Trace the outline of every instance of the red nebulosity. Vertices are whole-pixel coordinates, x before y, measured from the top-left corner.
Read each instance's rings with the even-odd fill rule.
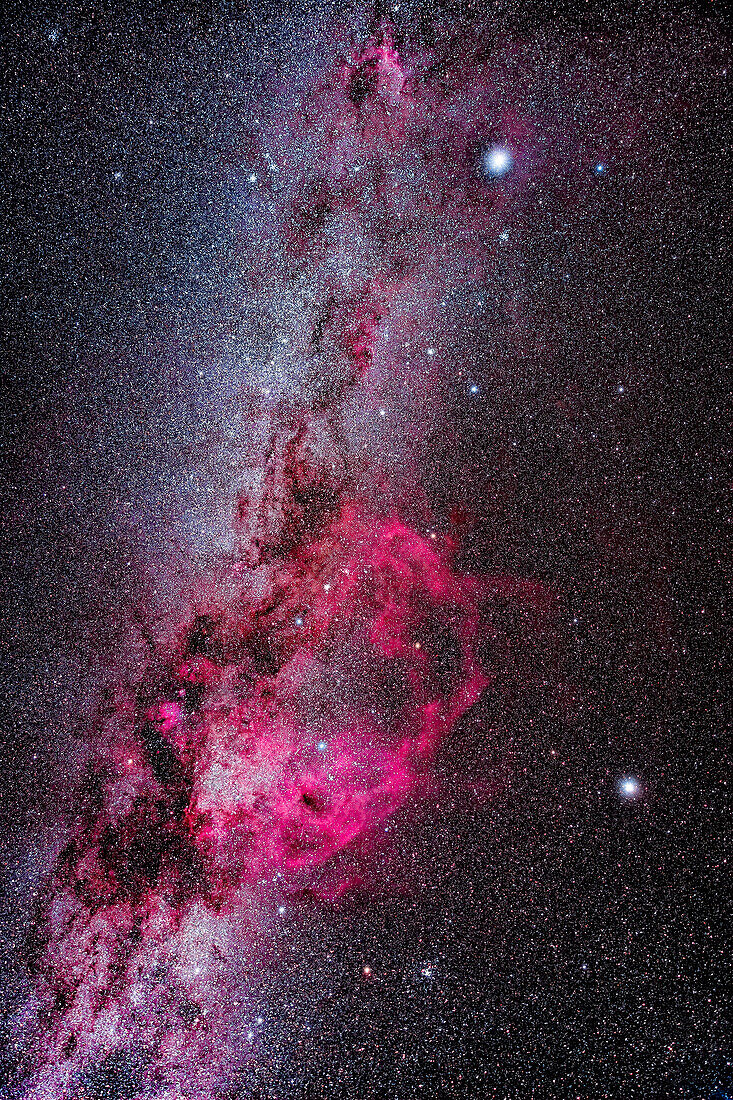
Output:
[[[490,609],[498,598],[526,609],[546,609],[549,595],[532,583],[465,575],[451,561],[471,515],[456,505],[452,536],[440,539],[400,517],[415,510],[394,499],[377,508],[382,477],[349,451],[338,416],[345,397],[370,396],[375,368],[388,378],[399,364],[387,350],[386,323],[405,331],[432,315],[443,286],[483,272],[495,200],[479,195],[470,153],[477,132],[456,89],[416,84],[387,39],[379,40],[330,75],[307,108],[318,115],[306,156],[320,161],[320,177],[286,197],[282,246],[287,262],[287,287],[305,274],[314,284],[310,331],[302,355],[311,368],[296,398],[283,399],[272,415],[258,478],[239,491],[233,524],[242,552],[197,594],[198,611],[158,644],[138,685],[121,689],[96,738],[97,756],[74,835],[58,859],[34,953],[42,1024],[28,1097],[84,1096],[84,1073],[142,1044],[141,1094],[209,1096],[243,1052],[231,995],[243,957],[263,956],[278,908],[303,890],[332,905],[375,878],[370,867],[341,869],[339,855],[359,841],[363,850],[381,822],[430,788],[434,759],[442,743],[492,683]],[[425,149],[439,107],[455,118],[441,146]],[[425,179],[418,194],[409,180],[419,160]]]
[[[476,582],[454,576],[427,540],[395,520],[366,522],[350,507],[344,507],[321,541],[298,551],[289,583],[280,591],[280,603],[254,606],[234,621],[222,619],[221,630],[247,648],[247,659],[237,673],[252,682],[247,698],[205,729],[193,728],[192,737],[206,744],[206,767],[195,772],[187,818],[193,842],[217,891],[275,870],[291,872],[320,865],[361,832],[395,810],[421,782],[440,739],[479,696],[489,679],[476,658],[480,622]],[[370,708],[353,686],[361,681],[371,686]],[[257,653],[268,672],[258,675],[250,655]],[[322,690],[326,665],[334,699]],[[449,675],[438,666],[450,661]],[[284,607],[293,622],[283,621]],[[316,691],[312,705],[304,700]]]
[[[364,888],[364,873],[333,866],[334,874],[319,874],[345,849],[430,785],[433,757],[445,737],[490,684],[493,675],[479,654],[496,583],[455,573],[431,540],[396,519],[371,517],[345,501],[317,539],[298,545],[274,567],[268,592],[254,599],[241,592],[223,602],[213,593],[138,690],[137,723],[126,729],[122,713],[112,719],[117,763],[95,773],[87,818],[58,861],[36,965],[41,976],[47,1064],[36,1096],[69,1082],[79,1066],[123,1047],[133,1030],[143,1026],[154,1066],[166,1066],[167,1050],[187,1037],[186,1067],[198,1058],[212,1059],[207,1030],[191,1032],[190,1013],[212,1020],[225,1011],[217,993],[220,964],[213,928],[237,928],[238,943],[260,951],[250,926],[264,897],[273,897],[271,908],[306,889],[326,903],[341,901],[351,888]],[[182,947],[203,923],[205,929],[194,966]],[[155,972],[168,974],[164,993],[149,975]]]
[[[389,34],[385,32],[381,35],[380,39],[369,44],[364,50],[355,52],[349,63],[343,65],[340,72],[341,81],[351,101],[359,108],[365,101],[379,102],[386,106],[397,107],[406,98],[405,90],[409,80]]]

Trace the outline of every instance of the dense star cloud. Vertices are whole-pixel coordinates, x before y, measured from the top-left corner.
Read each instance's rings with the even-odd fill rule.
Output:
[[[407,4],[380,13],[321,7],[232,12],[15,12],[11,58],[19,95],[10,112],[16,153],[8,418],[8,685],[13,709],[7,755],[5,1093],[9,1099],[281,1097],[724,1096],[732,1081],[725,1019],[724,764],[720,565],[724,546],[720,215],[726,49],[720,27],[691,10],[645,14],[501,9],[491,13]]]

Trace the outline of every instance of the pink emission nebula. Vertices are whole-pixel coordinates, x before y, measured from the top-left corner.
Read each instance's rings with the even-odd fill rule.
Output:
[[[665,907],[689,865],[675,878],[664,853],[637,870],[689,810],[667,796],[675,764],[673,689],[688,650],[676,644],[687,547],[666,536],[682,478],[655,450],[678,387],[654,376],[664,320],[628,326],[608,286],[629,232],[593,218],[604,202],[629,210],[639,241],[652,234],[648,208],[679,220],[692,189],[670,179],[664,150],[681,141],[691,106],[632,81],[609,39],[588,47],[587,56],[544,38],[497,41],[464,24],[412,46],[380,20],[368,31],[321,29],[263,83],[250,83],[240,120],[235,82],[207,114],[206,170],[235,196],[227,210],[225,262],[209,284],[197,268],[190,330],[167,317],[134,353],[165,365],[169,404],[130,386],[122,398],[158,427],[147,429],[151,458],[137,488],[117,491],[121,529],[139,536],[141,583],[119,603],[119,633],[85,731],[78,784],[58,833],[33,919],[23,1004],[9,1019],[12,1088],[0,1100],[314,1100],[327,1097],[465,1097],[467,1100],[555,1095],[527,1082],[518,1028],[541,1069],[556,1056],[570,1065],[557,1096],[581,1096],[580,1071],[611,1075],[586,1097],[673,1095],[623,1090],[616,1049],[635,1050],[653,1027],[646,1010],[627,1008],[626,979],[643,946],[677,927]],[[194,156],[198,103],[187,85],[176,122],[145,100],[139,109],[146,135],[168,125],[177,157]],[[418,1041],[436,1091],[419,1091],[408,1050],[410,1024],[395,1042],[390,1092],[380,1092],[383,1060],[408,1011],[411,1019],[438,1020]],[[567,1011],[567,1033],[605,1036],[608,1000],[643,1038],[598,1040],[596,1062],[554,1038]],[[187,415],[185,367],[195,361],[207,429],[181,429]],[[134,229],[133,169],[116,161],[108,186]],[[330,1082],[330,1050],[316,1041],[316,1021],[326,1019],[345,1067],[343,1091]],[[657,45],[637,45],[641,76],[678,59]],[[619,298],[643,314],[644,285],[622,271]],[[672,1065],[680,1039],[671,1024],[655,1064]],[[637,965],[641,1005],[655,1002],[649,966]],[[78,432],[116,439],[114,420]],[[311,1042],[322,1090],[299,1050]],[[651,815],[668,797],[674,827]],[[64,29],[50,28],[46,48],[62,49]],[[363,1050],[382,1068],[360,1079]]]
[[[271,916],[305,891],[331,906],[374,879],[367,838],[405,803],[431,792],[434,757],[444,739],[495,679],[484,641],[492,632],[492,607],[498,598],[541,616],[554,601],[540,586],[516,579],[465,575],[452,565],[460,540],[460,518],[438,535],[420,501],[421,531],[404,521],[377,462],[371,468],[344,437],[339,419],[346,404],[367,404],[400,377],[397,336],[409,336],[418,302],[421,322],[434,311],[446,278],[476,278],[489,259],[488,239],[504,198],[488,203],[469,150],[481,137],[466,104],[466,75],[455,73],[450,86],[427,84],[405,68],[385,33],[321,81],[302,107],[309,165],[295,165],[286,131],[277,132],[279,163],[294,176],[283,246],[291,282],[305,273],[320,287],[311,327],[302,331],[302,390],[252,398],[250,419],[269,418],[263,476],[234,508],[238,558],[200,586],[196,614],[159,643],[140,685],[121,686],[98,733],[87,808],[58,859],[38,930],[34,959],[42,1020],[28,1100],[83,1094],[84,1067],[108,1064],[141,1040],[146,1053],[145,1086],[164,1096],[207,1097],[247,1054],[238,1020],[240,976],[264,950]],[[428,157],[419,152],[425,129],[450,116],[444,144]],[[429,401],[439,401],[439,372],[428,357],[421,384]],[[405,182],[420,155],[422,187],[405,210]],[[528,144],[521,120],[506,116],[503,132]],[[345,864],[338,857],[362,840],[360,857]],[[483,95],[480,81],[469,98]]]

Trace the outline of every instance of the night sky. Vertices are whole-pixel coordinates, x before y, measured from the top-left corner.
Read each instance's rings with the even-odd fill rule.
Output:
[[[385,3],[45,4],[9,2],[5,17],[3,265],[2,743],[0,1100],[724,1099],[733,1095],[730,1013],[730,719],[725,608],[730,559],[730,404],[727,387],[730,28],[717,4]]]

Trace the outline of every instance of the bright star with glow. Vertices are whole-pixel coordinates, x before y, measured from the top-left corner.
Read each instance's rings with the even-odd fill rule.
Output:
[[[482,168],[485,175],[490,178],[498,178],[508,173],[512,167],[513,159],[511,152],[508,148],[502,146],[494,145],[484,152],[482,159]]]
[[[625,798],[630,799],[637,797],[640,792],[640,784],[636,778],[629,776],[621,779],[618,784],[619,793]]]

